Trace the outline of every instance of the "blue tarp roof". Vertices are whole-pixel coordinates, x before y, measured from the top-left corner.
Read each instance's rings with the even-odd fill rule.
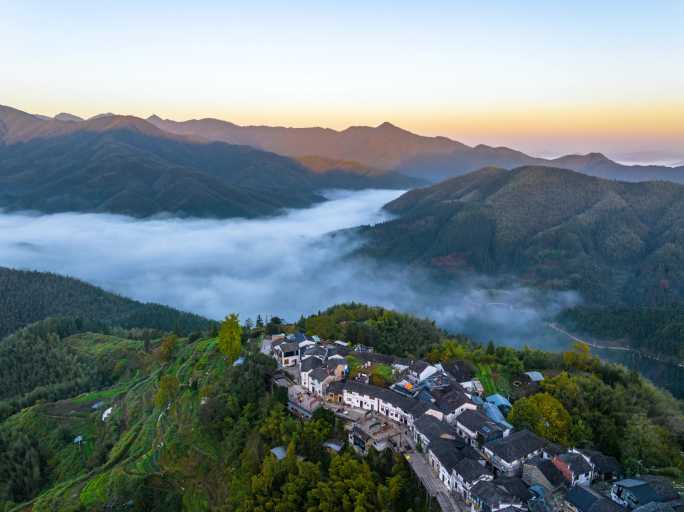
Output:
[[[242,357],[239,357],[234,361],[233,366],[242,366],[240,365],[244,364],[245,358],[241,356]]]
[[[495,405],[491,403],[483,403],[483,409],[486,415],[492,420],[503,427],[508,429],[513,427],[506,420],[499,408]]]
[[[326,441],[323,445],[323,446],[333,450],[333,451],[337,452],[341,451],[343,447],[342,443],[341,443],[337,441]]]
[[[282,460],[286,457],[287,451],[286,447],[284,446],[278,446],[273,448],[269,451],[278,459],[276,460]]]
[[[511,407],[511,402],[503,396],[497,393],[486,397],[486,401],[495,405],[498,407],[504,406],[505,407]]]
[[[537,371],[530,371],[525,373],[533,382],[538,382],[544,380],[544,378],[543,374]]]

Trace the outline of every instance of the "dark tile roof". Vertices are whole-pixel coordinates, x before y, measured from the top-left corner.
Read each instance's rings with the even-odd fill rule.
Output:
[[[566,452],[566,450],[561,446],[555,443],[548,443],[544,448],[544,452],[546,453],[552,458],[556,456]]]
[[[674,512],[674,508],[667,503],[651,502],[650,503],[638,507],[633,510],[633,512]]]
[[[589,512],[626,512],[627,509],[620,506],[607,497],[602,497],[598,500],[590,507]]]
[[[467,409],[457,417],[456,421],[471,431],[490,434],[492,432],[503,432],[502,428],[479,410],[475,410]]]
[[[577,453],[565,453],[557,456],[560,460],[566,464],[575,475],[585,474],[590,472],[592,468],[590,464],[586,460],[583,456]]]
[[[425,361],[421,360],[415,360],[417,361],[412,361],[410,365],[409,366],[409,370],[418,374],[419,374],[431,365]]]
[[[599,451],[585,449],[582,451],[591,461],[595,466],[596,470],[601,474],[610,473],[617,475],[623,473],[623,468],[615,457],[609,456],[604,454]]]
[[[484,447],[490,450],[497,456],[509,463],[527,456],[537,450],[543,448],[546,442],[541,438],[528,430],[521,430],[503,438],[487,443]]]
[[[465,482],[472,483],[482,476],[491,474],[492,473],[481,464],[470,458],[464,457],[454,466],[454,471],[462,477]]]
[[[316,356],[321,358],[325,358],[327,353],[326,349],[322,347],[314,345],[315,346],[310,346],[305,348],[302,353],[302,357],[312,356]]]
[[[378,398],[395,406],[400,408],[405,412],[413,414],[416,417],[422,415],[430,408],[430,404],[414,399],[406,397],[388,389],[352,381],[345,382],[344,388],[351,392],[356,392],[361,395],[367,395],[371,397]]]
[[[575,507],[580,512],[588,512],[592,505],[601,498],[600,495],[588,487],[582,486],[574,486],[569,491],[566,497],[566,501]]]
[[[278,346],[279,350],[283,352],[284,353],[294,352],[298,352],[299,350],[299,344],[296,342],[290,342],[286,343],[283,343],[279,345]]]
[[[511,495],[505,487],[498,485],[493,481],[481,481],[474,485],[471,490],[471,496],[478,501],[486,504],[491,508],[498,508],[503,503],[513,503],[517,501],[515,497]]]
[[[353,351],[348,347],[343,346],[334,344],[327,346],[328,352],[328,357],[334,355],[338,355],[345,356],[351,353]]]
[[[458,382],[464,382],[472,380],[474,376],[474,374],[467,364],[461,361],[455,361],[444,365],[444,369]]]
[[[467,445],[460,451],[464,458],[468,458],[477,461],[484,460],[481,454],[475,448],[470,445]]]
[[[330,369],[335,369],[337,366],[341,365],[345,365],[347,364],[345,360],[344,359],[334,358],[328,358],[326,362],[326,367]]]
[[[666,477],[651,475],[642,475],[640,478],[649,484],[654,491],[658,496],[659,501],[666,502],[677,500],[680,498],[679,494],[673,486],[671,480]]]
[[[638,505],[643,505],[653,501],[659,501],[659,497],[655,490],[650,484],[643,480],[633,479],[625,479],[617,482],[615,484],[627,489],[638,501]]]
[[[450,472],[462,458],[462,456],[458,448],[463,446],[463,441],[459,438],[456,440],[437,438],[432,440],[429,449],[437,458],[444,467]]]
[[[525,503],[534,496],[530,491],[528,487],[522,479],[516,476],[510,477],[500,477],[495,478],[494,483],[506,489],[508,493],[524,503]]]
[[[441,411],[452,413],[458,408],[468,403],[472,403],[466,394],[466,393],[458,389],[450,389],[444,392],[434,390],[432,394],[435,398],[435,404]]]
[[[551,460],[536,456],[525,463],[535,466],[554,488],[562,486],[565,482],[565,478],[559,469],[555,466]]]
[[[578,509],[579,512],[620,512],[626,510],[604,496],[603,496],[593,489],[587,486],[578,486],[571,487],[567,495],[566,501]]]
[[[354,352],[349,355],[358,359],[362,361],[377,364],[384,364],[391,365],[396,362],[400,362],[400,359],[390,355],[382,354],[374,352]]]
[[[340,381],[334,381],[329,384],[329,385],[327,389],[327,393],[336,394],[341,394],[343,391],[344,387],[344,383]]]
[[[426,437],[431,442],[435,439],[447,436],[454,438],[460,439],[457,434],[454,428],[447,423],[438,419],[431,415],[421,415],[414,423],[414,429],[418,432]]]
[[[300,372],[307,372],[314,369],[319,368],[323,365],[322,361],[317,357],[311,357],[304,359],[301,363],[301,367]]]
[[[329,374],[326,368],[321,367],[313,370],[310,375],[310,379],[314,381],[321,382],[330,375]]]

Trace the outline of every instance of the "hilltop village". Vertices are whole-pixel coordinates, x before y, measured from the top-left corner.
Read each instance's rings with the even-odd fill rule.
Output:
[[[626,472],[617,459],[597,451],[555,444],[526,429],[516,429],[505,419],[513,406],[508,398],[499,393],[487,394],[482,383],[467,366],[457,361],[445,364],[403,358],[379,353],[368,346],[297,333],[265,336],[260,351],[275,358],[279,368],[275,383],[287,388],[289,411],[306,419],[321,407],[330,410],[345,421],[348,445],[361,454],[389,449],[403,455],[429,494],[436,499],[443,511],[504,512],[618,512],[630,510],[641,512],[675,512],[684,510],[684,502],[668,478],[648,475],[626,479]],[[527,371],[520,374],[520,385],[535,392],[546,377],[539,371]],[[342,443],[330,441],[326,448],[335,451],[343,450]],[[285,457],[285,447],[274,447],[272,453],[278,458]]]

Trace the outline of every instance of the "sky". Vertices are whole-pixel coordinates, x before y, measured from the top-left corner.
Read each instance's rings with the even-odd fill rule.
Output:
[[[215,117],[238,123],[343,128],[352,125],[376,125],[386,121],[426,135],[444,135],[469,143],[504,144],[541,155],[599,150],[624,159],[684,158],[684,2],[680,0],[551,2],[538,0],[477,2],[473,1],[249,1],[78,1],[0,0],[0,103],[47,116],[66,111],[85,116],[108,112],[179,119]]]

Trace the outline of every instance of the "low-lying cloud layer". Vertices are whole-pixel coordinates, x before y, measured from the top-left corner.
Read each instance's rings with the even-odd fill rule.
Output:
[[[218,319],[235,310],[244,318],[277,314],[291,320],[341,302],[355,301],[384,306],[432,318],[449,330],[514,344],[542,342],[543,321],[577,300],[573,293],[544,293],[524,288],[492,290],[487,280],[476,276],[445,288],[432,283],[420,272],[349,258],[360,241],[349,235],[326,236],[331,232],[363,224],[373,224],[388,219],[381,206],[399,195],[397,191],[332,192],[330,201],[305,210],[294,210],[275,218],[252,220],[133,219],[120,216],[93,214],[60,214],[54,215],[0,214],[0,266],[44,270],[76,277],[138,300],[163,303]]]

